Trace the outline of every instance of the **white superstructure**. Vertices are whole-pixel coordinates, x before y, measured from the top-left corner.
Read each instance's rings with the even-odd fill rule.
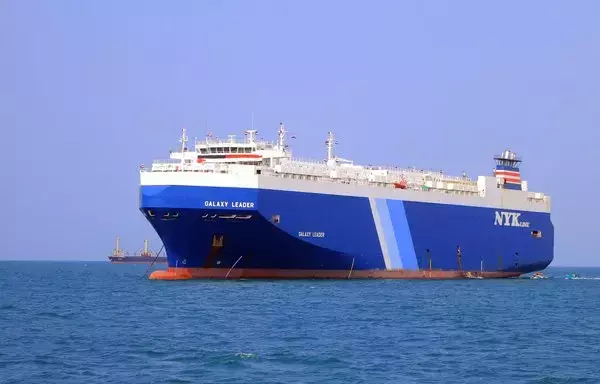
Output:
[[[181,146],[178,151],[172,151],[169,160],[155,160],[150,169],[141,166],[141,185],[181,185],[239,187],[292,190],[305,192],[401,199],[406,200],[480,206],[500,207],[533,211],[550,212],[550,198],[542,193],[528,191],[527,181],[520,181],[521,190],[501,189],[504,180],[501,175],[479,176],[476,181],[464,175],[458,176],[448,175],[441,171],[407,168],[357,165],[352,161],[334,155],[335,139],[330,131],[325,142],[327,156],[323,161],[295,159],[285,142],[286,130],[280,123],[277,141],[271,142],[257,139],[257,130],[246,130],[243,139],[239,141],[233,134],[224,140],[213,138],[209,132],[203,140],[195,140],[193,149],[187,147],[188,138],[184,128],[180,140]]]

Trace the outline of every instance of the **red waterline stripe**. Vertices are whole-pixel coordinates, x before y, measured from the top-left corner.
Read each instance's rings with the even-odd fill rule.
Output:
[[[238,279],[242,278],[271,279],[366,279],[370,278],[383,279],[465,279],[467,271],[462,272],[458,271],[424,270],[361,270],[357,271],[343,270],[313,270],[283,269],[252,269],[204,268],[181,268],[169,267],[168,270],[162,270],[154,271],[149,278],[153,280],[179,280],[202,279]],[[500,278],[517,277],[522,274],[518,272],[491,272],[469,271],[473,276],[481,276],[485,278]]]

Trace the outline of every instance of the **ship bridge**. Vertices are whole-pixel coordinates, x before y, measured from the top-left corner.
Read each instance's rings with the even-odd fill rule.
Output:
[[[195,168],[192,164],[229,164],[263,166],[273,166],[283,159],[291,158],[291,152],[285,142],[286,131],[282,123],[280,123],[277,142],[262,140],[257,139],[258,131],[253,129],[245,130],[243,140],[237,139],[235,135],[229,135],[227,140],[215,139],[210,131],[203,140],[195,140],[194,150],[190,151],[187,146],[188,138],[184,128],[180,137],[181,149],[176,152],[171,150],[170,155],[171,163],[176,165],[176,171],[188,168]]]

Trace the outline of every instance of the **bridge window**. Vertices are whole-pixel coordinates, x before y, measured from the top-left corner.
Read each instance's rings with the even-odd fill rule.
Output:
[[[542,232],[538,230],[533,230],[531,233],[532,237],[539,238],[543,237],[542,236]]]

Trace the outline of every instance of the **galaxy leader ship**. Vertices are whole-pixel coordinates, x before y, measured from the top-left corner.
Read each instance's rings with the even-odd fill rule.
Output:
[[[466,276],[511,277],[544,269],[553,261],[554,236],[549,196],[528,190],[527,182],[521,180],[519,167],[521,160],[509,149],[495,157],[494,174],[472,180],[465,176],[450,176],[437,171],[359,166],[348,160],[334,156],[334,138],[330,131],[326,141],[327,161],[306,161],[293,159],[285,142],[286,131],[280,123],[277,142],[257,140],[257,130],[246,130],[244,140],[238,140],[231,134],[227,140],[214,139],[209,135],[188,150],[186,131],[182,131],[180,150],[171,152],[170,160],[154,161],[150,169],[140,166],[140,209],[162,240],[167,254],[168,270],[154,271],[151,279],[234,278],[461,278]]]

